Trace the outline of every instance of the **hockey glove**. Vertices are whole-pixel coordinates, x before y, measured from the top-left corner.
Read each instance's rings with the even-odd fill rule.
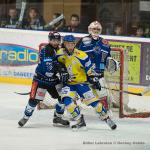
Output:
[[[69,73],[65,72],[62,72],[60,75],[60,81],[64,84],[66,84],[69,79]]]
[[[89,77],[89,83],[93,84],[94,88],[100,90],[101,90],[101,86],[99,80],[99,78],[98,77],[90,76]]]

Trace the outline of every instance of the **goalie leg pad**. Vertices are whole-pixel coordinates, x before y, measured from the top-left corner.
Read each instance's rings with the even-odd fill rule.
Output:
[[[99,113],[101,112],[103,107],[102,103],[98,103],[95,108],[95,110],[98,114]]]
[[[102,103],[102,104],[106,110],[108,110],[108,106],[107,97],[108,96],[103,97],[100,99],[100,103]]]

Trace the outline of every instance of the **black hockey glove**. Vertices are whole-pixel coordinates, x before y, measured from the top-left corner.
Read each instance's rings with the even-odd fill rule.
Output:
[[[101,86],[99,80],[99,78],[98,77],[90,76],[88,78],[89,83],[93,84],[94,88],[100,90],[101,90]]]
[[[60,73],[60,81],[64,84],[66,84],[69,79],[69,73],[67,72],[64,72]]]

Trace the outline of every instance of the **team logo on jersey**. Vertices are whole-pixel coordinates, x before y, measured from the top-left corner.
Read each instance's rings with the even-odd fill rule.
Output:
[[[22,45],[8,44],[2,44],[4,43],[0,44],[0,65],[9,66],[23,66],[37,64],[38,62],[38,51],[32,48],[23,46]]]

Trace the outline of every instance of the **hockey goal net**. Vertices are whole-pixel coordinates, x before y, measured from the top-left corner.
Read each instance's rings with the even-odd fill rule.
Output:
[[[149,106],[149,110],[137,107],[135,106],[137,105],[133,104],[137,102],[130,101],[130,96],[129,94],[124,92],[124,91],[128,91],[128,52],[120,48],[111,48],[111,56],[115,59],[120,62],[121,66],[120,64],[119,70],[113,73],[109,73],[106,69],[105,74],[105,82],[103,86],[108,88],[106,89],[103,88],[102,91],[107,92],[107,93],[109,96],[110,104],[111,102],[110,108],[116,107],[115,110],[116,111],[117,111],[120,118],[127,117],[137,118],[140,117],[150,117],[150,103]],[[52,107],[56,104],[56,100],[52,99],[47,93],[44,102],[45,104],[50,106],[50,108],[54,108]],[[44,47],[47,43],[41,43],[39,46],[39,51]],[[142,97],[140,96],[135,96],[135,99],[140,98]]]

